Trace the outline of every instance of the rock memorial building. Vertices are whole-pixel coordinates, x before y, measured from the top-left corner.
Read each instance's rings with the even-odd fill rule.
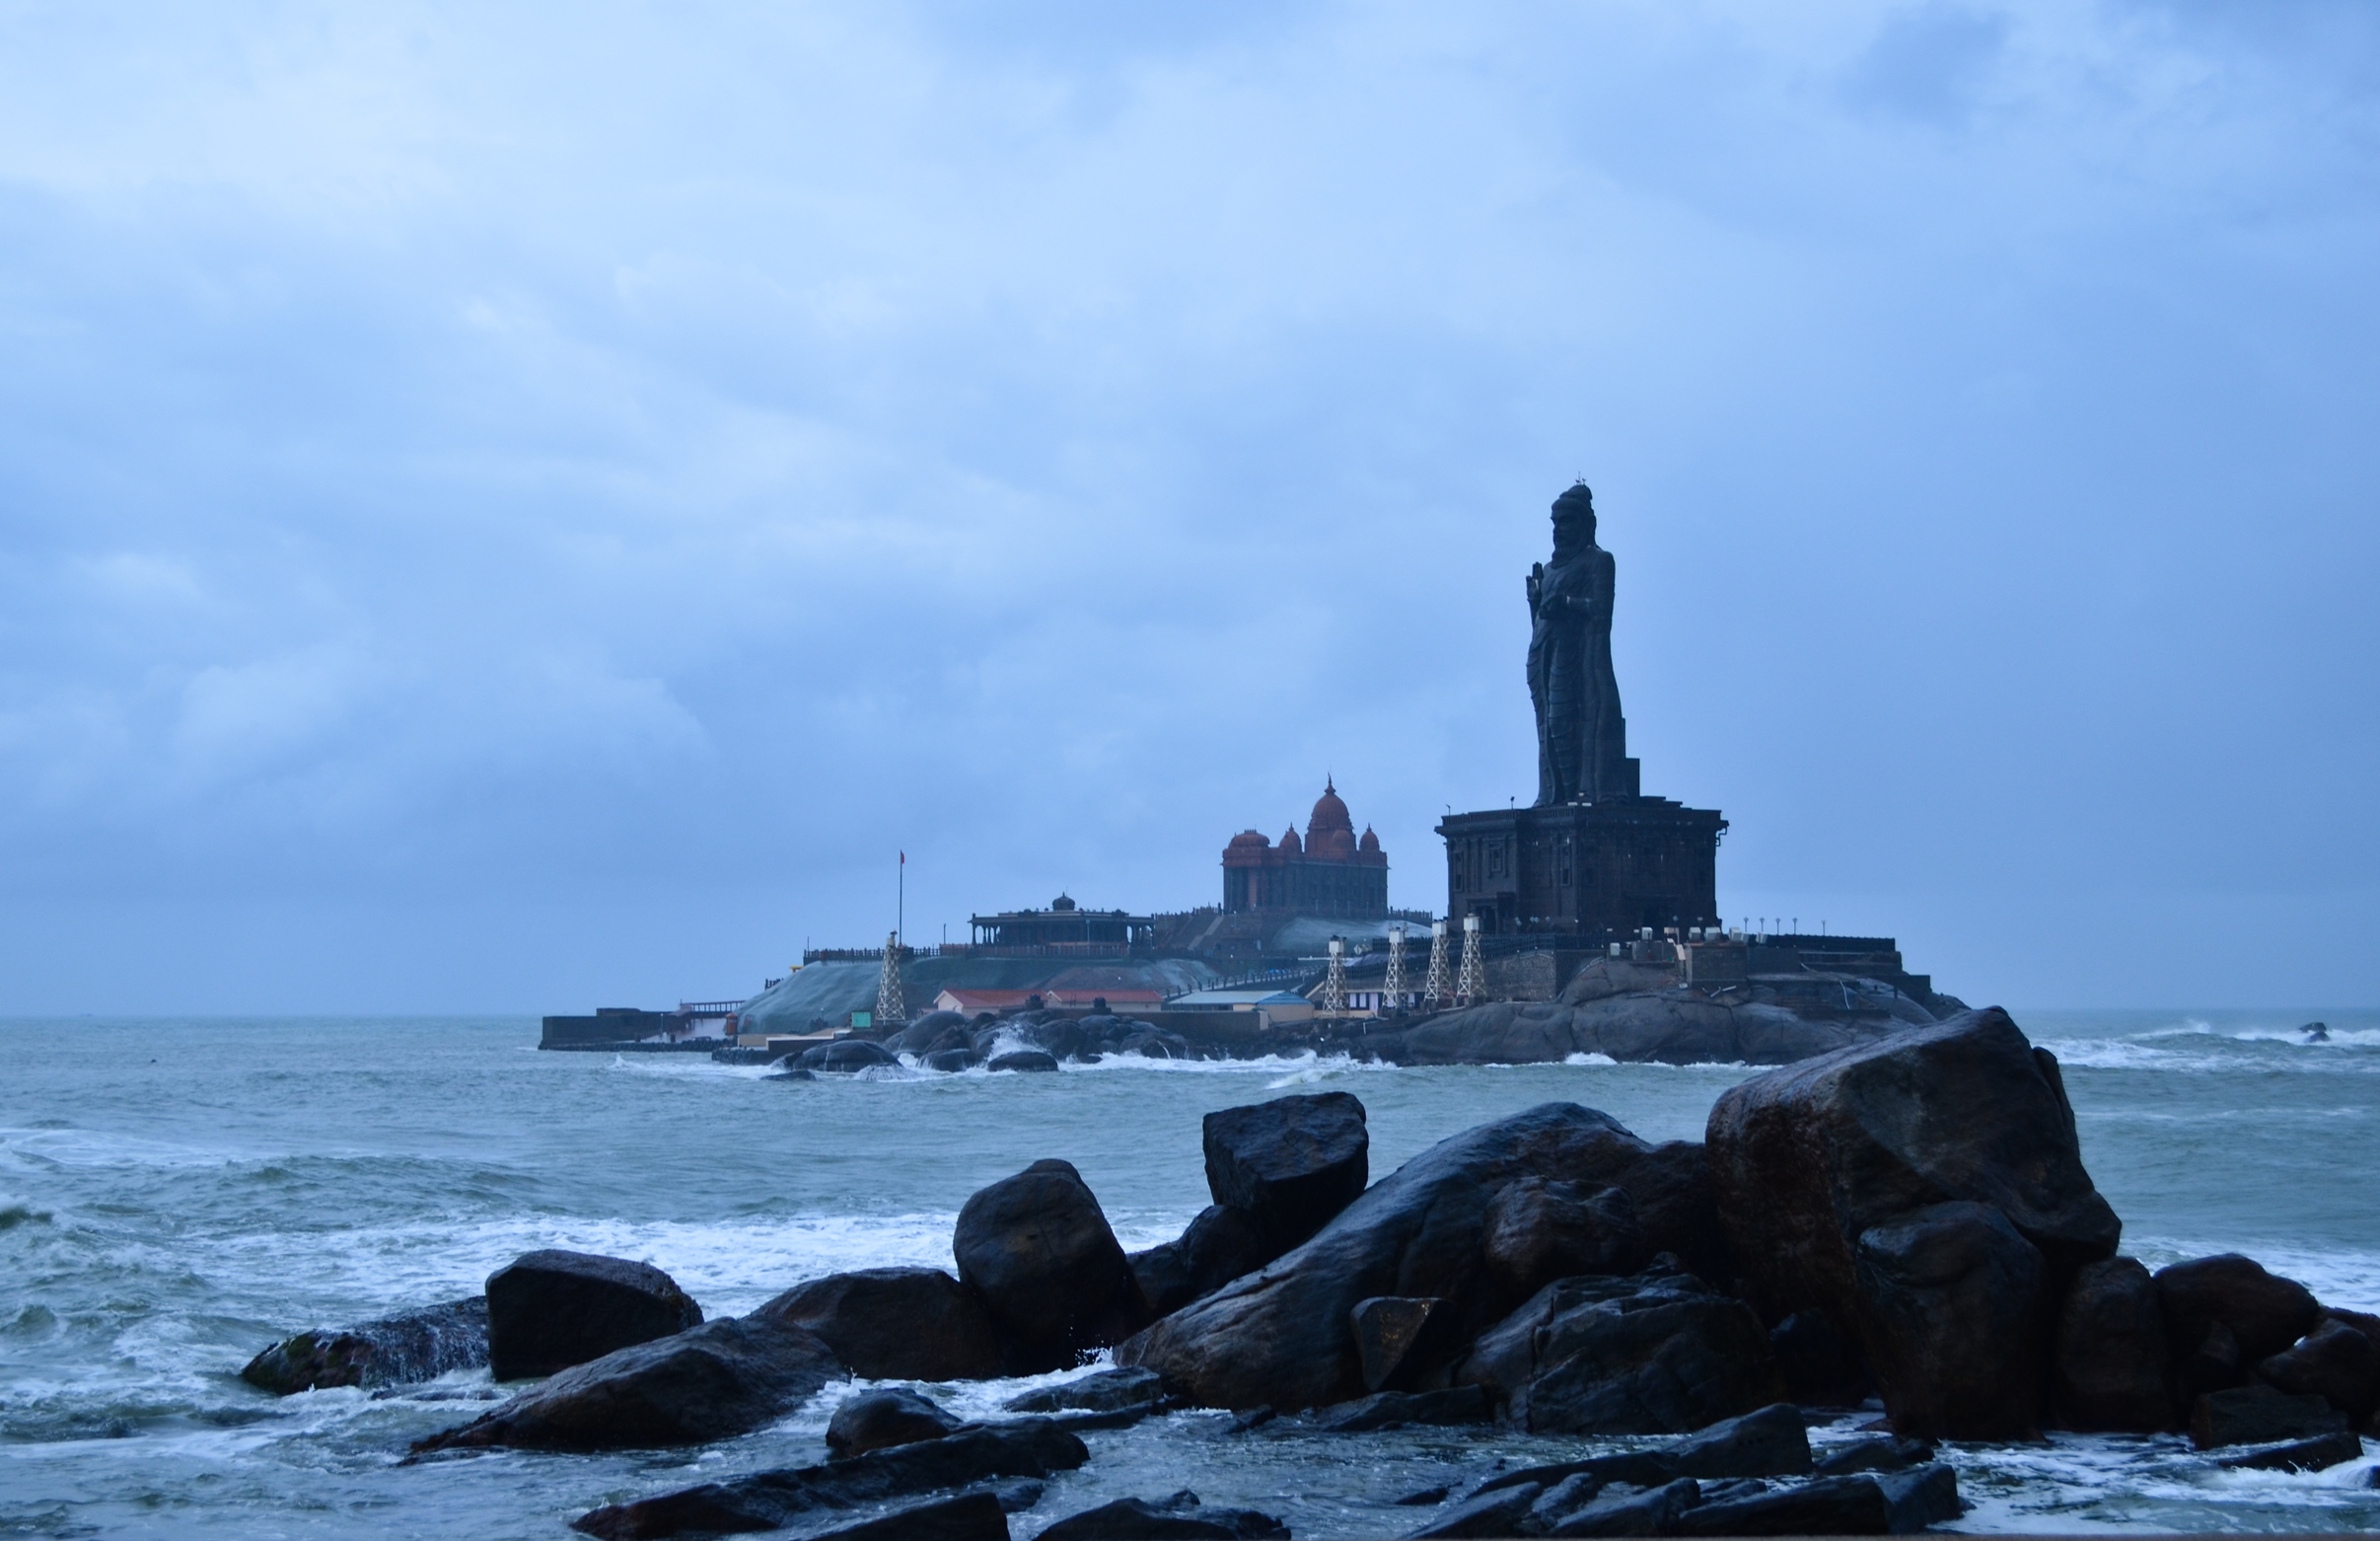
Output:
[[[1224,913],[1275,911],[1308,916],[1367,919],[1388,918],[1387,860],[1378,838],[1368,826],[1358,838],[1346,806],[1328,777],[1325,790],[1313,807],[1303,841],[1292,824],[1276,845],[1254,828],[1232,838],[1222,852]]]
[[[1451,815],[1437,827],[1447,845],[1449,917],[1457,923],[1476,915],[1485,934],[1574,937],[1589,941],[1636,930],[1716,926],[1715,853],[1727,822],[1718,813],[1640,793],[1638,762],[1626,754],[1625,728],[1611,653],[1615,561],[1597,543],[1591,491],[1581,482],[1552,504],[1552,560],[1535,565],[1526,583],[1532,623],[1527,674],[1539,731],[1539,794],[1533,806]]]

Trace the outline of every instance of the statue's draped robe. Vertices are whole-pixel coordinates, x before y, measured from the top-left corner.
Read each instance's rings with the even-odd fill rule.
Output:
[[[1541,777],[1538,806],[1625,795],[1625,730],[1611,651],[1615,572],[1613,556],[1590,542],[1581,550],[1556,552],[1557,561],[1543,568],[1532,588],[1533,631],[1527,665],[1539,729]]]

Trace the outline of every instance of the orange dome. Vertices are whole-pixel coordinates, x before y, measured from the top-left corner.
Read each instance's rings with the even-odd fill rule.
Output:
[[[1356,843],[1350,815],[1344,803],[1336,794],[1334,785],[1327,779],[1326,790],[1314,806],[1307,832],[1305,845],[1307,855],[1324,859],[1348,860],[1355,854]]]
[[[1284,834],[1279,844],[1279,849],[1291,853],[1302,853],[1302,845],[1296,829],[1292,826]]]
[[[1227,849],[1240,848],[1269,848],[1270,842],[1258,831],[1250,829],[1232,838],[1227,844]]]
[[[1358,843],[1358,850],[1367,854],[1378,853],[1381,849],[1381,844],[1376,835],[1368,825]]]

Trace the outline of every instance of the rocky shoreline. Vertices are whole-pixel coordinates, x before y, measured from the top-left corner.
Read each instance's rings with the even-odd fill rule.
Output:
[[[2212,1462],[2307,1471],[2356,1458],[2380,1401],[2380,1319],[2333,1304],[2236,1255],[2149,1270],[2119,1254],[2122,1224],[2089,1180],[2055,1060],[1995,1009],[1880,1034],[1739,1083],[1713,1106],[1704,1142],[1648,1143],[1591,1108],[1550,1103],[1454,1136],[1372,1183],[1363,1105],[1345,1093],[1294,1096],[1209,1115],[1203,1134],[1211,1206],[1173,1243],[1126,1255],[1074,1167],[1041,1160],[970,1199],[953,1235],[955,1270],[875,1269],[811,1281],[737,1318],[709,1320],[657,1269],[572,1253],[533,1253],[491,1279],[478,1357],[549,1377],[414,1448],[412,1460],[448,1460],[490,1448],[592,1450],[693,1446],[764,1429],[843,1378],[939,1384],[1055,1370],[1110,1353],[1118,1367],[1015,1401],[1000,1420],[961,1425],[920,1393],[860,1392],[835,1414],[822,1462],[593,1507],[575,1523],[602,1537],[789,1529],[805,1535],[1007,1535],[1007,1514],[1035,1509],[1045,1478],[1090,1458],[1078,1432],[1195,1408],[1231,1409],[1243,1430],[1286,1417],[1348,1435],[1400,1426],[1492,1424],[1552,1436],[1670,1435],[1672,1442],[1415,1493],[1415,1535],[1886,1533],[1921,1528],[1958,1512],[1957,1484],[1934,1441],[2038,1439],[2046,1431],[2187,1431]],[[274,1345],[245,1372],[265,1389],[398,1384],[472,1361],[469,1303],[435,1308],[436,1332],[404,1317]],[[1174,1493],[1063,1517],[1039,1532],[1055,1537],[1281,1534],[1270,1517]],[[1804,1424],[1875,1400],[1874,1437],[1815,1456]]]

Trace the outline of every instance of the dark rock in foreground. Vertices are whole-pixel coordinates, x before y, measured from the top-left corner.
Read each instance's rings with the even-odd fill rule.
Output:
[[[1074,1380],[1021,1394],[1004,1404],[1004,1411],[1025,1414],[1052,1414],[1070,1412],[1112,1413],[1155,1404],[1163,1397],[1161,1378],[1144,1369],[1120,1368],[1100,1371]]]
[[[667,1337],[702,1323],[702,1310],[666,1272],[644,1263],[557,1249],[528,1252],[487,1279],[489,1360],[492,1378],[501,1381],[548,1375],[625,1348]]]
[[[1980,1438],[2030,1436],[2040,1425],[2047,1333],[2072,1272],[2114,1254],[2122,1226],[2083,1167],[2072,1114],[2054,1058],[2033,1048],[2005,1013],[1991,1008],[1774,1070],[1723,1092],[1709,1118],[1707,1149],[1720,1213],[1752,1298],[1772,1320],[1814,1308],[1846,1332],[1876,1375],[1895,1428],[1904,1433]],[[1987,1353],[1983,1324],[2019,1335]]]
[[[756,1318],[726,1318],[660,1340],[627,1348],[563,1372],[466,1425],[416,1443],[415,1455],[443,1449],[502,1446],[576,1451],[695,1444],[750,1431],[783,1416],[844,1372],[826,1343],[804,1330]]]
[[[1272,1257],[1252,1222],[1237,1211],[1214,1204],[1196,1215],[1179,1239],[1128,1256],[1151,1318],[1166,1315],[1263,1266]]]
[[[999,1427],[970,1430],[941,1438],[873,1451],[850,1460],[798,1469],[770,1471],[596,1509],[573,1522],[573,1528],[608,1541],[633,1541],[692,1534],[742,1533],[786,1527],[808,1516],[1001,1478],[1042,1478],[1082,1465],[1089,1453],[1079,1438],[1039,1419]]]
[[[1672,1274],[1625,1279],[1587,1277],[1556,1282],[1484,1334],[1455,1372],[1458,1380],[1482,1386],[1504,1407],[1507,1421],[1538,1433],[1684,1432],[1782,1400],[1784,1388],[1758,1317],[1739,1300],[1715,1294],[1690,1276]]]
[[[1272,1258],[1306,1241],[1363,1192],[1368,1182],[1368,1131],[1362,1102],[1345,1092],[1280,1097],[1267,1102],[1207,1113],[1202,1124],[1205,1174],[1214,1202],[1245,1214]]]
[[[1119,1343],[1147,1318],[1138,1284],[1097,1202],[1075,1168],[1063,1161],[1044,1160],[972,1196],[963,1208],[953,1240],[961,1281],[978,1292],[1011,1345],[1018,1369],[1045,1370],[1070,1366],[1081,1352]]]
[[[2163,1316],[2156,1287],[2146,1268],[2135,1259],[2120,1257],[2086,1265],[2075,1277],[2063,1304],[2056,1334],[2055,1400],[2063,1423],[2077,1430],[2153,1432],[2175,1425],[2174,1391]]]
[[[890,1387],[860,1392],[844,1399],[832,1414],[825,1437],[832,1458],[847,1459],[878,1449],[943,1437],[957,1431],[963,1422],[911,1388]]]
[[[986,1068],[994,1072],[1053,1072],[1059,1069],[1058,1061],[1048,1053],[1037,1050],[1017,1050],[995,1056],[987,1062]]]
[[[321,1329],[300,1333],[259,1353],[239,1372],[244,1381],[277,1395],[330,1387],[375,1387],[426,1381],[452,1370],[486,1364],[488,1357],[488,1316],[485,1296],[472,1297],[379,1319],[342,1331]]]
[[[1425,1392],[1382,1392],[1352,1402],[1319,1410],[1314,1415],[1315,1427],[1327,1432],[1362,1432],[1408,1427],[1453,1427],[1490,1423],[1494,1409],[1479,1387],[1461,1386]]]
[[[1243,1409],[1268,1405],[1292,1411],[1352,1400],[1366,1390],[1350,1313],[1361,1300],[1376,1296],[1433,1297],[1447,1301],[1446,1343],[1461,1345],[1518,1305],[1485,1264],[1483,1220],[1502,1189],[1525,1178],[1623,1188],[1660,1154],[1605,1115],[1571,1104],[1548,1104],[1444,1139],[1366,1191],[1306,1243],[1259,1271],[1176,1311],[1118,1348],[1118,1360],[1158,1370],[1170,1388],[1201,1405]]]
[[[1594,1193],[1581,1184],[1546,1181],[1532,1176],[1507,1185],[1491,1204],[1485,1218],[1484,1248],[1487,1264],[1514,1297],[1525,1298],[1555,1280],[1578,1275],[1627,1275],[1642,1267],[1649,1255],[1631,1197],[1617,1186]]]
[[[2363,1452],[2362,1438],[2350,1431],[2342,1431],[2217,1458],[2213,1464],[2226,1469],[2275,1470],[2293,1472],[2318,1471],[2360,1458]]]
[[[2315,1327],[2322,1310],[2311,1293],[2298,1284],[2272,1275],[2244,1255],[2223,1254],[2169,1266],[2154,1276],[2171,1351],[2178,1360],[2185,1395],[2236,1387],[2258,1361],[2282,1352]]]
[[[1506,1471],[1478,1486],[1477,1495],[1526,1483],[1550,1490],[1576,1477],[1590,1479],[1586,1492],[1607,1483],[1623,1482],[1641,1488],[1659,1487],[1681,1478],[1719,1480],[1803,1475],[1814,1469],[1806,1432],[1798,1410],[1789,1404],[1777,1404],[1705,1428],[1685,1438],[1648,1450],[1617,1452],[1559,1464]]]
[[[1058,1519],[1040,1533],[1049,1541],[1258,1541],[1262,1538],[1288,1538],[1291,1531],[1278,1519],[1256,1510],[1204,1507],[1195,1494],[1186,1488],[1157,1503],[1129,1497]]]
[[[1005,1373],[1005,1348],[979,1295],[942,1270],[918,1267],[861,1270],[817,1280],[780,1294],[755,1310],[753,1316],[807,1329],[826,1342],[845,1367],[861,1378],[938,1381],[990,1378]]]
[[[2202,1449],[2225,1445],[2277,1442],[2345,1431],[2348,1420],[2318,1395],[2291,1395],[2258,1382],[2200,1395],[2194,1404],[2189,1428],[2194,1443]]]
[[[1769,1330],[1770,1347],[1794,1403],[1805,1406],[1856,1407],[1869,1395],[1871,1382],[1855,1352],[1823,1311],[1805,1310],[1789,1315]]]
[[[2369,1418],[2380,1398],[2380,1350],[2367,1332],[2348,1321],[2331,1315],[2292,1348],[2265,1358],[2256,1366],[2259,1378],[2288,1393],[2320,1395],[2354,1422]]]

